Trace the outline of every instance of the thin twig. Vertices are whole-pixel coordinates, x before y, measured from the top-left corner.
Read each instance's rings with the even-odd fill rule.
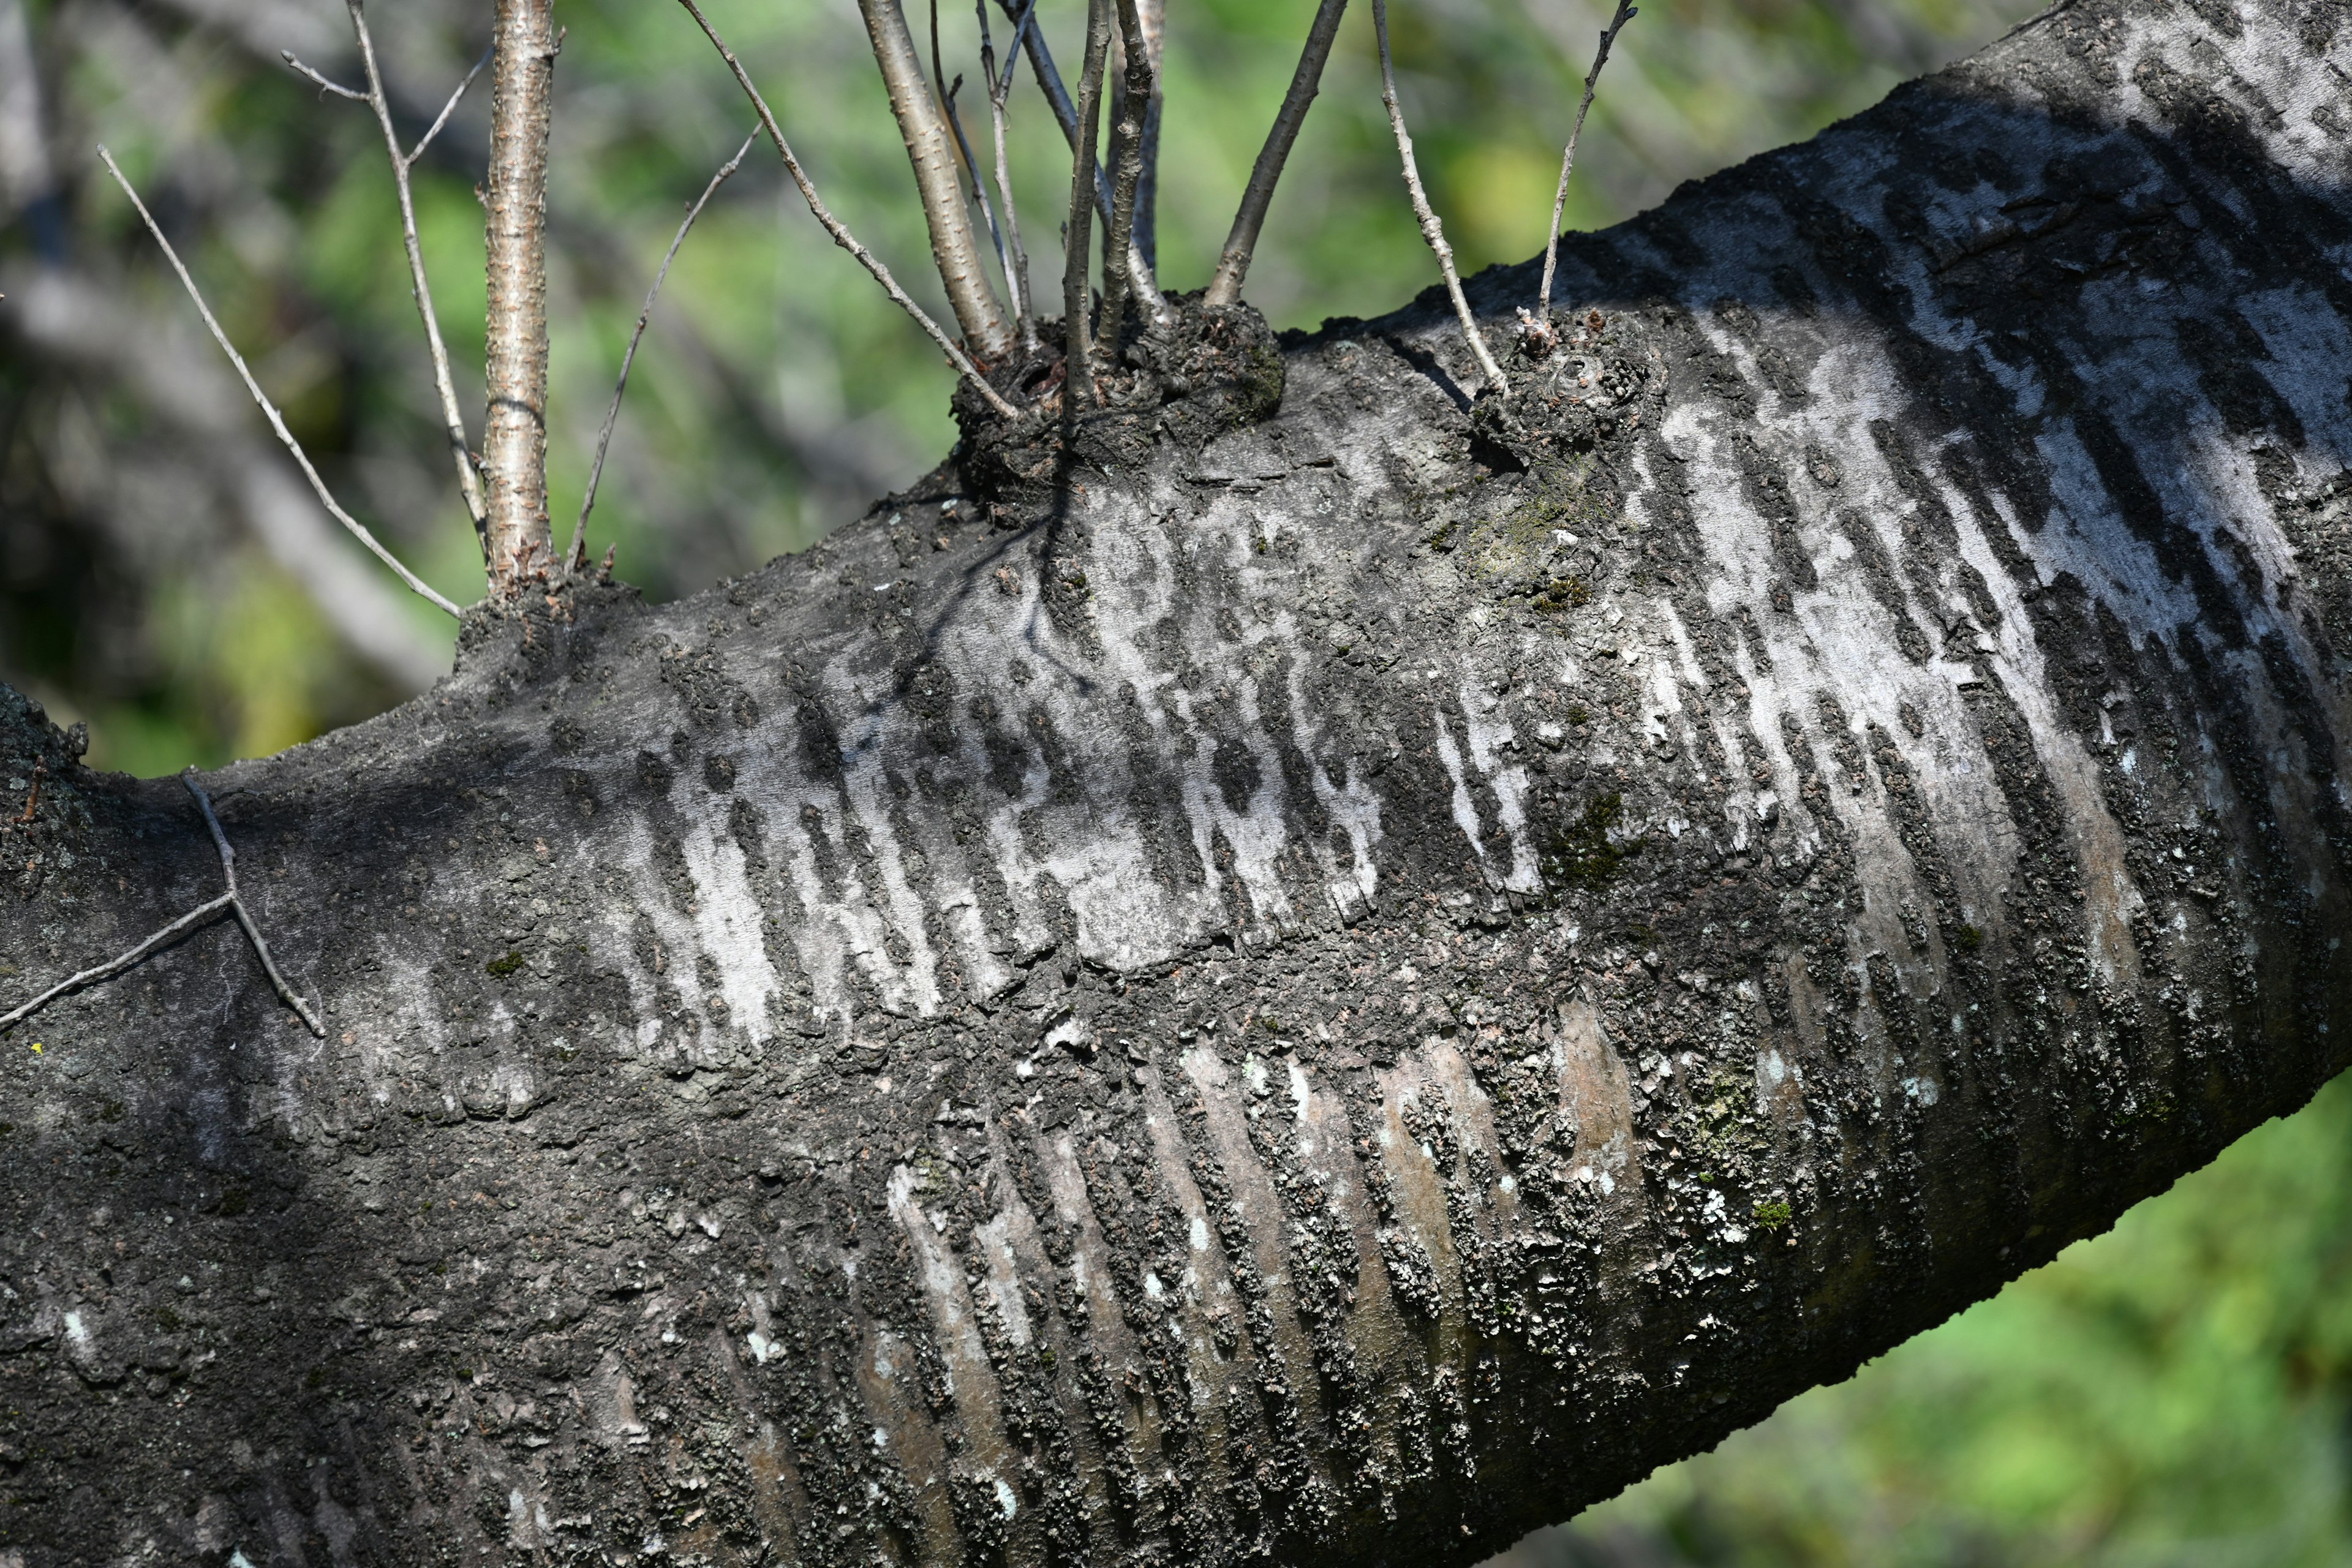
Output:
[[[1441,222],[1431,206],[1418,173],[1412,141],[1405,126],[1395,89],[1387,26],[1385,0],[1372,0],[1383,88],[1382,96],[1401,157],[1402,171],[1423,237],[1440,263],[1444,278],[1462,328],[1488,383],[1498,392],[1508,393],[1507,383],[1487,347],[1465,295]]]
[[[1001,78],[996,68],[988,23],[986,0],[974,0],[981,37],[981,55],[987,83],[995,160],[995,176],[1003,206],[1005,247],[1000,252],[1024,353],[1034,354],[1037,345],[1025,254],[1021,242],[1007,153],[1007,100],[1013,66],[1020,54],[1020,37],[1034,15],[1035,0],[1029,0],[1016,28],[1011,52]]]
[[[1112,216],[1105,238],[1104,296],[1097,345],[1106,372],[1117,369],[1129,298],[1129,268],[1113,265],[1109,258],[1124,256],[1132,242],[1138,192],[1141,181],[1144,124],[1154,89],[1154,77],[1149,51],[1144,45],[1136,0],[1118,0],[1117,15],[1127,41],[1122,74],[1124,89],[1113,133],[1111,153],[1115,171]]]
[[[430,586],[397,559],[337,502],[274,405],[265,394],[201,295],[190,273],[136,192],[104,146],[97,150],[106,167],[130,200],[193,300],[209,331],[229,360],[283,445],[293,457],[323,506],[358,540],[396,573],[411,589],[454,617],[463,618],[460,608]]]
[[[492,56],[491,51],[486,51],[484,56],[473,66],[450,96],[438,114],[413,149],[405,156],[405,162],[412,166],[418,162],[449,121],[460,101],[482,70],[489,65]]]
[[[289,984],[277,966],[268,944],[241,898],[235,874],[235,853],[206,795],[190,768],[180,776],[200,807],[221,863],[226,890],[219,896],[182,915],[115,958],[73,974],[30,1001],[0,1016],[0,1033],[12,1028],[56,999],[122,973],[164,945],[225,913],[233,914],[252,945],[277,994],[297,1014],[316,1037],[325,1038],[327,1030],[309,1004]]]
[[[414,299],[425,330],[446,434],[459,480],[461,496],[488,562],[488,505],[470,446],[426,272],[415,211],[411,175],[414,166],[489,57],[469,72],[414,152],[403,154],[362,0],[346,0],[370,86],[364,100],[375,114],[393,170]]]
[[[1566,145],[1549,226],[1534,329],[1538,342],[1548,347],[1551,337],[1549,311],[1562,216],[1579,137],[1596,92],[1597,81],[1618,33],[1638,12],[1627,0],[1618,0],[1612,22],[1601,33],[1592,68],[1586,78],[1583,94]]]
[[[333,81],[302,61],[290,51],[281,50],[281,58],[288,66],[315,84],[321,91],[362,103],[369,102],[368,95]]]
[[[1093,400],[1094,389],[1088,325],[1090,285],[1090,247],[1094,209],[1091,197],[1097,175],[1097,142],[1111,0],[1090,0],[1077,110],[1078,129],[1065,246],[1064,287],[1066,345],[1064,392],[1066,419],[1075,420],[1081,406]],[[1106,267],[1113,264],[1115,254],[1106,251]]]
[[[1075,155],[1078,144],[1078,115],[1060,77],[1041,27],[1031,23],[1017,35],[1006,63],[1009,79],[1013,60],[1025,51],[1034,77]],[[1128,255],[1130,289],[1155,321],[1165,322],[1173,319],[1173,311],[1158,288],[1153,268],[1131,244]],[[1095,201],[1097,216],[1108,226],[1114,202],[1108,172],[1097,166],[1095,184]],[[997,0],[1009,19],[1015,16],[1015,0]],[[1034,0],[1022,7],[1022,17],[1027,21],[1034,11]]]
[[[565,560],[567,563],[584,563],[585,525],[596,499],[601,475],[637,349],[646,330],[651,311],[690,228],[719,189],[740,166],[760,134],[756,128],[735,154],[717,172],[687,213],[651,285],[625,353],[613,397],[596,445],[590,476]]]
[[[1018,410],[990,385],[962,350],[898,285],[885,264],[865,248],[826,206],[781,132],[772,111],[730,47],[724,42],[693,0],[678,0],[712,42],[755,108],[767,132],[812,212],[836,244],[851,254],[932,340],[957,373],[970,379],[992,409],[1006,419],[1018,419]]]
[[[1277,183],[1315,96],[1348,0],[1321,0],[1289,88],[1255,163],[1203,302],[1210,306],[1230,306],[1237,301]]]
[[[117,957],[72,975],[0,1018],[0,1032],[5,1032],[59,997],[121,973],[176,937],[225,913],[236,902],[234,893],[226,893],[180,917]]]
[[[221,861],[229,905],[248,937],[277,994],[299,1016],[316,1037],[325,1038],[326,1029],[301,996],[291,988],[277,967],[267,942],[239,896],[235,872],[235,855],[205,791],[196,781],[193,766],[182,773],[183,782],[200,806]]]

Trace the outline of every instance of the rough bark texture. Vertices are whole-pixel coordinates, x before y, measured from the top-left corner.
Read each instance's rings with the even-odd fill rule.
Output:
[[[2344,742],[2352,316],[2340,5],[2076,5],[1814,142],[1719,175],[1563,258],[1584,339],[1472,409],[1444,300],[1287,342],[1279,413],[1202,442],[1190,399],[1104,411],[1044,500],[966,495],[950,468],[807,554],[665,610],[591,587],[476,621],[454,679],[385,719],[211,781],[259,921],[331,1030],[310,1041],[225,925],[52,1010],[6,1041],[0,1536],[29,1568],[79,1562],[1464,1563],[1718,1436],[1996,1288],[2311,1091],[2346,1059]],[[9,698],[0,779],[41,799],[5,840],[9,998],[129,943],[215,890],[216,861],[184,789],[79,772],[63,739]],[[1527,267],[1474,284],[1491,314],[1528,297]]]

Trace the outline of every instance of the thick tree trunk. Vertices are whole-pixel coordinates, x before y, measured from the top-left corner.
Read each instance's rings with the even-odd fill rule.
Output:
[[[982,502],[943,474],[805,555],[665,610],[590,587],[478,619],[452,680],[385,719],[211,781],[257,921],[331,1028],[312,1041],[224,921],[7,1037],[0,1536],[24,1561],[1016,1563],[1464,1563],[1743,1424],[1986,1293],[2305,1096],[2346,1060],[2344,671],[2352,300],[2340,6],[2079,4],[1815,141],[1720,175],[1563,258],[1580,340],[1475,409],[1443,299],[1286,343],[1280,413],[1200,443],[1211,386],[1143,414],[1115,397],[1042,500]],[[216,894],[217,860],[185,790],[79,772],[60,738],[10,700],[0,775],[40,800],[5,840],[7,1005]],[[1490,318],[1532,297],[1526,267],[1473,284]],[[1207,343],[1247,343],[1246,320],[1194,316]],[[1269,361],[1238,351],[1247,401],[1271,393]]]

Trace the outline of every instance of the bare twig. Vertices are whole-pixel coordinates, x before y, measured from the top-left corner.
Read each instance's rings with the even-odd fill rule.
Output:
[[[289,50],[281,50],[281,58],[289,67],[310,80],[323,92],[362,103],[370,102],[369,95],[344,86],[332,80],[302,61]]]
[[[1064,394],[1066,417],[1075,419],[1081,406],[1093,400],[1094,390],[1088,324],[1090,285],[1090,246],[1094,208],[1091,198],[1097,175],[1097,142],[1111,0],[1090,0],[1077,110],[1078,129],[1065,244],[1064,289],[1066,343]],[[1106,266],[1111,265],[1112,253],[1107,252]]]
[[[492,54],[487,51],[461,80],[433,121],[412,150],[405,156],[405,162],[412,166],[418,162],[452,117],[457,106],[474,81],[491,61]]]
[[[395,572],[411,589],[456,618],[463,615],[459,608],[407,568],[337,502],[299,445],[204,300],[185,266],[107,149],[100,145],[97,152],[112,176],[126,195],[187,290],[216,342],[226,355],[278,438],[297,462],[322,505],[358,540]]]
[[[374,112],[394,172],[414,299],[425,329],[446,437],[459,479],[461,496],[488,561],[487,508],[480,475],[471,451],[425,269],[415,216],[411,178],[412,169],[482,67],[479,63],[464,79],[413,153],[402,153],[362,0],[346,0],[369,84],[363,100]]]
[[[694,0],[678,0],[714,45],[759,114],[761,123],[816,219],[838,246],[850,253],[931,339],[956,371],[970,380],[995,412],[1008,419],[1018,418],[1018,410],[990,385],[963,351],[898,285],[885,264],[862,246],[827,207],[785,140],[772,112],[732,50],[717,33]]]
[[[1548,349],[1551,341],[1550,305],[1562,216],[1579,138],[1595,95],[1597,81],[1618,33],[1638,12],[1627,0],[1618,0],[1611,23],[1601,33],[1592,68],[1585,80],[1583,94],[1567,142],[1551,216],[1533,331],[1534,342]]]
[[[1487,347],[1465,295],[1442,225],[1429,203],[1417,169],[1412,142],[1405,126],[1396,93],[1389,44],[1385,0],[1372,0],[1383,87],[1382,97],[1400,153],[1403,174],[1423,236],[1439,262],[1449,293],[1465,334],[1490,386],[1507,394],[1507,383]]]
[[[1289,88],[1254,168],[1203,302],[1211,306],[1230,306],[1237,301],[1278,180],[1316,95],[1348,0],[1321,0]]]
[[[910,161],[941,283],[969,350],[982,362],[997,361],[1010,351],[1013,331],[987,280],[964,204],[952,141],[941,109],[928,82],[898,0],[857,0],[888,99]]]
[[[981,37],[981,52],[990,104],[997,185],[1003,214],[1004,245],[1001,256],[1023,352],[1034,354],[1037,345],[1025,253],[1021,243],[1007,154],[1007,101],[1013,68],[1021,51],[1020,37],[1034,16],[1035,0],[1029,0],[1018,23],[1003,73],[1000,76],[995,64],[987,16],[986,0],[974,0]]]
[[[178,937],[226,913],[233,914],[250,942],[277,994],[297,1014],[316,1037],[324,1038],[327,1031],[318,1016],[281,974],[256,922],[241,899],[235,875],[235,853],[193,768],[183,773],[183,782],[199,805],[222,864],[226,892],[185,913],[115,958],[70,976],[30,1001],[0,1017],[0,1033],[13,1027],[56,999],[122,973]]]
[[[1034,76],[1074,154],[1078,147],[1078,113],[1063,83],[1041,28],[1032,23],[1015,37],[1016,48],[1007,61],[1008,78],[1012,60],[1024,48]],[[1173,313],[1158,287],[1152,268],[1131,244],[1128,253],[1130,289],[1156,322],[1172,320]],[[1095,184],[1095,204],[1097,216],[1108,226],[1114,200],[1108,171],[1097,166]],[[1009,19],[1016,15],[1016,0],[997,0]],[[1034,0],[1019,7],[1024,20],[1034,9]]]
[[[1127,40],[1123,69],[1124,88],[1112,139],[1112,162],[1115,167],[1113,208],[1105,240],[1104,295],[1097,346],[1106,372],[1117,368],[1129,299],[1129,269],[1113,264],[1109,258],[1124,256],[1132,241],[1138,193],[1142,174],[1144,127],[1154,89],[1154,76],[1135,0],[1117,0],[1117,14]]]
[[[546,480],[546,408],[549,343],[546,313],[546,192],[553,70],[559,42],[552,17],[552,0],[496,0],[492,125],[485,201],[488,290],[486,379],[488,400],[482,456],[491,581],[494,594],[507,597],[519,591],[523,563],[551,549]]]
[[[756,128],[735,154],[717,172],[687,213],[653,281],[625,353],[612,401],[601,430],[580,512],[564,561],[574,569],[584,563],[585,526],[595,501],[603,468],[636,351],[646,330],[653,307],[690,228],[719,189],[740,167],[760,134]]]

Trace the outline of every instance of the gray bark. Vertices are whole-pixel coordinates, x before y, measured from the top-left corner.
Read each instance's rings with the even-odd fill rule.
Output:
[[[1818,139],[1690,187],[1644,219],[1563,247],[1584,337],[1475,406],[1444,298],[1284,342],[1279,411],[1201,440],[1213,415],[1273,401],[1245,318],[1207,315],[1181,384],[1148,367],[1079,431],[1076,465],[1023,468],[1000,431],[967,425],[963,471],[1014,476],[983,497],[952,466],[806,554],[662,610],[594,585],[477,614],[450,680],[386,718],[210,780],[260,928],[331,1033],[311,1041],[225,924],[44,1014],[5,1041],[0,1378],[7,1538],[30,1568],[75,1561],[1010,1563],[1465,1563],[1719,1436],[1993,1289],[2308,1094],[2345,1062],[2345,571],[2352,314],[2341,6],[2077,4]],[[8,698],[0,780],[41,800],[5,837],[8,1005],[217,894],[218,862],[184,789],[79,772],[61,737]],[[1532,265],[1473,280],[1490,318],[1530,295]]]

